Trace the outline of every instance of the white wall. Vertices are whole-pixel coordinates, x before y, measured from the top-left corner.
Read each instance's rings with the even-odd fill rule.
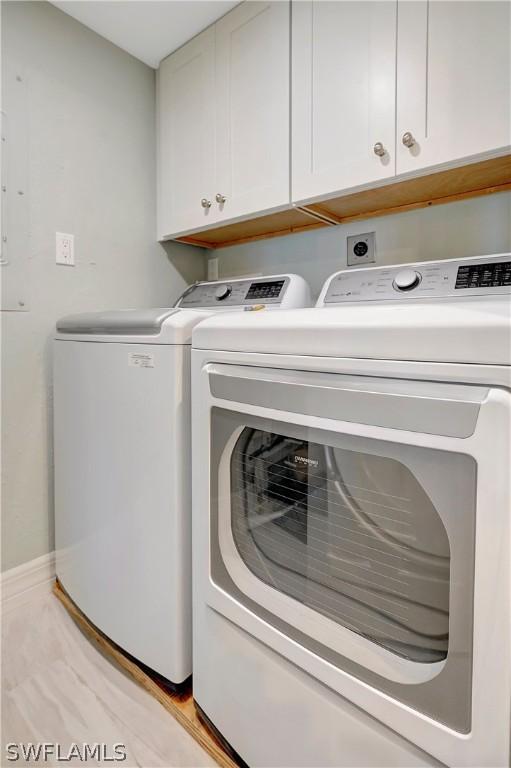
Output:
[[[219,276],[223,277],[257,273],[297,272],[308,281],[316,298],[323,282],[333,272],[346,267],[346,236],[376,231],[377,265],[505,252],[511,252],[511,193],[500,193],[494,195],[387,216],[317,230],[310,232],[220,249],[211,256],[219,256]]]
[[[2,267],[4,307],[18,306],[22,300],[27,311],[3,311],[2,377],[3,391],[3,457],[2,570],[42,555],[53,548],[52,452],[51,437],[51,336],[57,317],[72,312],[135,306],[165,306],[172,303],[187,283],[205,276],[203,251],[172,243],[164,248],[155,242],[155,72],[46,2],[2,2],[2,52],[3,108],[7,115],[7,141],[3,144],[5,173],[9,183],[4,198],[3,232],[8,238],[5,254],[11,263]],[[55,230],[75,234],[76,268],[55,266]]]

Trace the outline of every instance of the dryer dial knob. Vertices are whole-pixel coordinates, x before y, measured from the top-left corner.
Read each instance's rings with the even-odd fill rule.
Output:
[[[232,291],[232,287],[226,284],[222,284],[217,287],[215,291],[215,296],[216,300],[220,301],[226,299],[230,295]]]
[[[397,273],[393,282],[393,287],[399,291],[406,291],[411,290],[419,284],[421,280],[421,274],[412,269],[403,269]]]

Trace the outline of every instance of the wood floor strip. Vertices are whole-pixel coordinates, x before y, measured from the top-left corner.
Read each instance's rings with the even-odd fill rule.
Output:
[[[164,688],[127,656],[92,624],[76,605],[62,587],[56,579],[53,589],[54,593],[74,620],[94,643],[136,681],[140,685],[156,698],[159,702],[200,745],[217,763],[222,768],[238,768],[238,764],[229,756],[215,736],[200,720],[193,699],[191,687],[181,693],[172,693]]]

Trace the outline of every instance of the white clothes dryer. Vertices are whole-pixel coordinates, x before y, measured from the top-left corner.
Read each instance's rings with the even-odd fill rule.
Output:
[[[199,707],[250,766],[272,766],[509,766],[510,757],[511,663],[511,494],[510,490],[511,342],[511,254],[338,272],[325,283],[317,307],[271,315],[217,316],[194,329],[192,354],[194,598],[194,696]]]
[[[304,279],[293,274],[260,278],[198,283],[187,289],[174,308],[117,311],[67,316],[58,322],[54,351],[54,400],[56,571],[61,584],[89,620],[126,652],[175,685],[184,682],[191,675],[191,521],[190,356],[192,328],[213,313],[261,308],[268,310],[307,305],[310,293]]]

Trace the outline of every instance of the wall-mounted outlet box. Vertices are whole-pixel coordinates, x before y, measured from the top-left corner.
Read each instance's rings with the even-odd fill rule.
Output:
[[[56,232],[56,263],[62,265],[73,266],[75,265],[74,254],[74,235]]]
[[[357,266],[369,263],[375,262],[375,232],[361,234],[347,237],[347,266]]]

